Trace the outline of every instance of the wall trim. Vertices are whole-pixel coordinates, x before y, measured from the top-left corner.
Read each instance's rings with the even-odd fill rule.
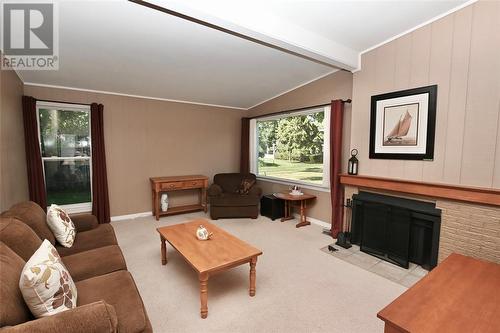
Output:
[[[113,222],[127,220],[139,218],[152,216],[152,212],[143,212],[141,213],[137,213],[124,215],[116,216],[111,217],[111,222]],[[321,220],[310,217],[307,217],[307,220],[311,222],[313,224],[326,228],[330,228],[331,224]],[[295,219],[300,219],[300,215],[298,213],[294,213],[293,215]]]
[[[141,212],[143,213],[126,214],[128,215],[112,216],[111,218],[111,222],[126,220],[139,218],[144,217],[152,216],[152,212]]]
[[[361,58],[362,55],[397,39],[418,29],[434,22],[442,18],[462,9],[478,1],[479,0],[470,0],[456,7],[451,9],[444,13],[438,15],[422,23],[403,32],[389,38],[379,43],[364,50],[359,53],[358,68],[352,71],[352,73],[358,72],[362,69]]]
[[[282,92],[274,96],[264,100],[246,109],[247,111],[252,109],[256,107],[274,99],[281,96],[300,88],[313,82],[323,78],[329,75],[339,71],[341,69],[334,69],[334,70],[327,72],[327,73],[313,79],[312,79],[292,88]]]
[[[96,93],[103,94],[120,96],[136,98],[154,100],[170,102],[177,103],[198,105],[205,106],[223,108],[241,110],[245,111],[249,109],[246,108],[229,106],[213,104],[196,102],[163,98],[147,96],[122,93],[98,90],[79,88],[64,86],[45,84],[36,83],[30,82],[22,82],[28,86],[34,86],[47,88],[60,89],[65,89],[67,90],[78,91]]]
[[[304,188],[320,192],[322,192],[331,193],[330,188],[327,188],[319,186],[309,185],[311,184],[305,184],[301,182],[297,182],[292,180],[281,180],[269,177],[256,176],[258,182],[259,181],[274,183],[290,186],[293,185],[298,185],[302,188]]]

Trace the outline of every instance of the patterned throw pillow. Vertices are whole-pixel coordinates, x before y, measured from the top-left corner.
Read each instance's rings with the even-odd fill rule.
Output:
[[[74,283],[55,248],[48,240],[44,240],[42,244],[24,266],[19,283],[19,287],[26,303],[33,315],[37,318],[48,316],[76,307],[77,299],[77,291]]]
[[[237,191],[238,194],[248,194],[251,188],[255,183],[256,181],[253,179],[243,179]]]
[[[58,242],[63,246],[68,248],[72,246],[76,235],[75,227],[73,223],[68,215],[63,209],[53,203],[49,208],[47,214],[47,223],[49,227],[53,233]]]

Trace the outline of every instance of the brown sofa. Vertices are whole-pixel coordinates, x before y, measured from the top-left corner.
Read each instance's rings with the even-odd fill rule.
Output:
[[[251,179],[256,180],[255,174],[229,173],[215,174],[213,184],[209,187],[208,192],[210,207],[210,215],[212,219],[225,218],[230,218],[249,217],[254,219],[258,217],[260,199],[262,195],[262,191],[258,186],[254,185],[250,190],[248,194],[238,194],[237,191],[243,179]]]
[[[62,260],[76,284],[78,295],[76,308],[44,318],[34,319],[24,302],[18,286],[22,268],[25,263],[42,243],[42,238],[52,241],[54,237],[46,225],[41,223],[45,213],[39,206],[31,202],[14,205],[9,211],[2,213],[0,220],[0,295],[2,302],[0,310],[0,332],[149,332],[153,331],[141,298],[131,274],[126,270],[126,263],[118,245],[111,224],[100,225],[92,215],[71,216],[77,230],[77,236],[73,246],[77,246],[76,250],[69,251],[59,251],[66,248],[55,244],[61,255]]]

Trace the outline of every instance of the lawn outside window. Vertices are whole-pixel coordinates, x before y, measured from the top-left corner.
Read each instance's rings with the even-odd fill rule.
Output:
[[[259,179],[269,181],[292,185],[296,185],[325,191],[329,190],[329,141],[330,135],[329,130],[330,106],[318,107],[272,116],[252,119],[250,123],[250,161],[251,171],[256,174]]]

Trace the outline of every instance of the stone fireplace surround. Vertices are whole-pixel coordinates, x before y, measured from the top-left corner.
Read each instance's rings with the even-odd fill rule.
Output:
[[[449,255],[454,252],[480,259],[500,263],[500,191],[495,189],[484,189],[454,186],[442,185],[443,191],[436,190],[441,184],[418,182],[409,182],[401,180],[362,176],[341,175],[341,182],[344,186],[344,202],[360,191],[372,192],[387,195],[432,202],[436,202],[436,208],[441,209],[441,226],[438,255],[438,263],[442,262]],[[347,207],[344,216],[344,226],[350,223],[351,215]],[[395,187],[395,191],[389,190]]]

